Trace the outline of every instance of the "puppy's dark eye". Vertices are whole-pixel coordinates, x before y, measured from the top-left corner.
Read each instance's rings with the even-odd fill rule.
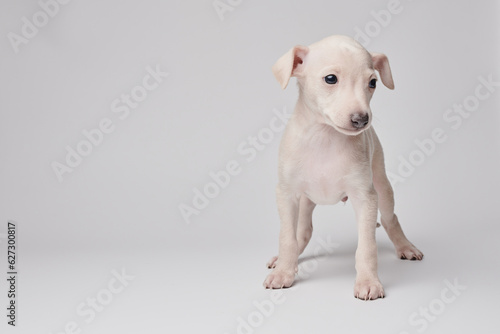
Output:
[[[372,79],[371,81],[370,79],[369,86],[371,88],[376,88],[376,84],[377,80],[376,79]]]
[[[336,84],[337,82],[338,81],[336,76],[332,74],[328,75],[327,75],[324,79],[327,84]]]

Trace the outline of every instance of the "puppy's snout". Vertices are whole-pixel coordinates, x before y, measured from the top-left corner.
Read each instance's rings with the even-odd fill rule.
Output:
[[[353,127],[357,129],[361,129],[365,127],[368,124],[369,120],[369,115],[366,113],[353,113],[355,114],[351,114],[351,123]]]

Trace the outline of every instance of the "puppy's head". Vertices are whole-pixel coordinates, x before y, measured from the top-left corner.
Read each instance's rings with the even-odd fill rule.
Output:
[[[290,77],[297,77],[300,93],[300,98],[307,108],[313,112],[325,123],[332,126],[338,131],[347,135],[356,135],[367,129],[371,124],[372,116],[369,103],[376,88],[378,80],[375,70],[379,72],[383,84],[390,89],[394,89],[394,84],[388,60],[384,54],[370,53],[352,38],[345,36],[332,36],[306,47],[298,45],[294,47],[279,59],[273,67],[273,73],[284,90],[288,84]]]

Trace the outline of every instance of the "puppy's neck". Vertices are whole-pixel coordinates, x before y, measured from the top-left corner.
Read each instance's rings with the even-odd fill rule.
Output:
[[[305,97],[301,91],[298,99],[295,109],[294,113],[298,119],[300,126],[306,129],[319,126],[319,125],[330,126],[327,121],[324,114],[319,111],[314,109],[311,105],[307,103]],[[335,130],[339,135],[343,135],[341,133]]]
[[[295,109],[295,113],[299,116],[304,125],[308,125],[310,126],[325,123],[324,116],[320,112],[316,110],[309,104],[307,102],[306,98],[301,90],[299,90],[299,97],[297,101]]]

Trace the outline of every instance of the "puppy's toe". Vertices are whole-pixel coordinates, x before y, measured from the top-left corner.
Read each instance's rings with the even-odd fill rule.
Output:
[[[269,269],[274,268],[275,268],[277,263],[278,257],[279,256],[275,256],[271,258],[266,265]]]
[[[414,260],[412,261],[418,260],[422,260],[424,256],[422,252],[418,250],[415,246],[411,244],[407,244],[397,249],[397,254],[400,259],[409,260]]]
[[[377,280],[361,280],[356,282],[354,289],[354,296],[362,300],[374,300],[380,298],[385,298],[385,293],[382,284]]]
[[[263,284],[266,289],[275,289],[286,288],[291,287],[295,278],[295,273],[292,271],[287,271],[279,269],[274,269],[267,277]]]

